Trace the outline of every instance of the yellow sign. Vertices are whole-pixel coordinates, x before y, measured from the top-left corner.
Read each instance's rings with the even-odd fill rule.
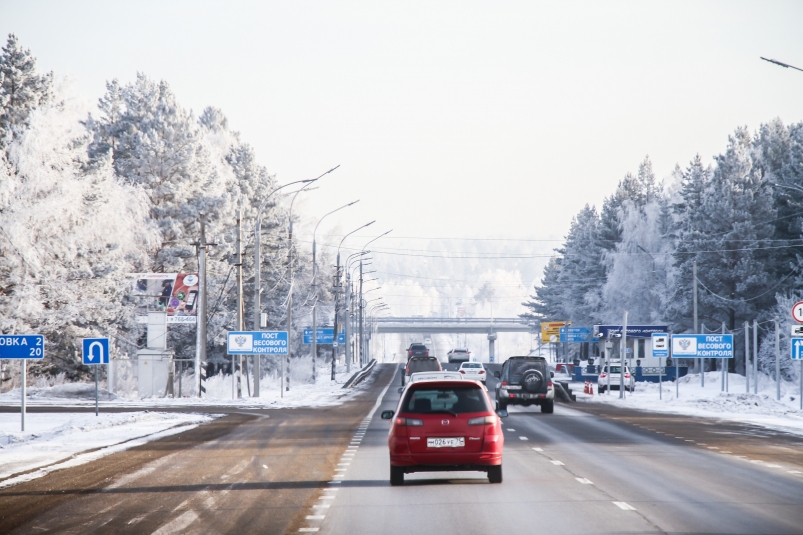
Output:
[[[560,341],[560,328],[567,326],[571,326],[571,322],[561,321],[555,322],[541,322],[541,339],[542,343],[555,343]]]

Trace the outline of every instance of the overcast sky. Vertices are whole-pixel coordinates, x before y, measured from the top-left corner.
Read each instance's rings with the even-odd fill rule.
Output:
[[[728,134],[741,124],[752,128],[777,116],[787,123],[803,119],[803,73],[761,62],[759,55],[803,66],[803,2],[476,2],[460,1],[348,2],[137,2],[72,1],[0,1],[0,33],[14,32],[37,57],[41,69],[72,77],[78,92],[94,102],[103,93],[105,81],[116,77],[128,83],[138,71],[169,82],[182,104],[199,114],[208,105],[219,107],[281,182],[313,177],[338,164],[342,166],[310,193],[305,208],[318,215],[358,197],[361,203],[326,222],[349,229],[376,218],[376,231],[393,228],[395,236],[551,238],[564,236],[572,216],[587,202],[599,206],[627,171],[635,172],[640,161],[649,154],[660,178],[668,177],[676,163],[684,165],[698,152],[707,160],[724,149]]]

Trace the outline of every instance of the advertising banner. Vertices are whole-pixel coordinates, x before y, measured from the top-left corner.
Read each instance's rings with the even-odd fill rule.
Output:
[[[566,327],[567,321],[557,321],[553,322],[541,322],[541,341],[544,343],[555,343],[560,341],[560,330],[562,327]]]
[[[137,321],[141,323],[147,323],[147,311],[156,309],[167,311],[167,323],[188,323],[192,324],[196,323],[197,304],[199,289],[199,278],[197,273],[151,273],[149,274],[134,274],[135,281],[133,294],[136,296],[148,298],[137,314]]]

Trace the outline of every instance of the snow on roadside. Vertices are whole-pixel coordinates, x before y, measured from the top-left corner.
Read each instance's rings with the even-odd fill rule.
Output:
[[[776,387],[774,382],[765,376],[760,376],[758,394],[753,394],[752,384],[749,393],[745,393],[745,378],[737,374],[728,374],[729,392],[721,392],[721,376],[719,372],[707,372],[705,378],[705,388],[701,387],[699,374],[687,375],[679,380],[679,397],[675,397],[675,382],[663,382],[663,399],[659,399],[659,388],[657,383],[637,383],[635,392],[626,394],[626,399],[620,401],[618,389],[598,396],[596,383],[593,396],[582,393],[582,385],[575,383],[572,391],[577,394],[578,401],[605,403],[635,409],[694,416],[711,417],[753,424],[796,434],[803,435],[803,411],[799,411],[799,384],[785,382],[781,384],[781,401],[776,401]]]
[[[327,366],[318,366],[316,383],[298,381],[291,377],[290,389],[281,394],[279,377],[262,376],[259,398],[250,397],[248,388],[243,378],[242,390],[244,398],[232,399],[232,376],[219,374],[211,377],[206,381],[206,395],[202,398],[186,395],[193,381],[193,375],[183,377],[184,396],[180,398],[165,398],[161,397],[137,398],[135,393],[129,396],[112,394],[105,389],[99,389],[100,407],[156,408],[161,407],[226,406],[250,409],[313,407],[334,406],[342,403],[363,389],[361,384],[351,389],[342,389],[343,384],[359,369],[355,367],[347,373],[344,365],[338,365],[335,381],[331,381],[331,368]],[[32,387],[27,388],[27,405],[32,406],[95,406],[94,383],[66,383],[52,386]],[[20,406],[20,388],[0,394],[0,406]],[[253,375],[249,381],[252,389],[253,385]]]
[[[103,413],[96,417],[93,413],[34,413],[26,415],[26,432],[20,432],[20,415],[16,413],[0,413],[0,488],[6,487],[43,476],[51,471],[78,465],[160,438],[182,432],[214,419],[217,415],[182,413],[141,412]],[[34,472],[14,477],[10,476],[30,470]]]

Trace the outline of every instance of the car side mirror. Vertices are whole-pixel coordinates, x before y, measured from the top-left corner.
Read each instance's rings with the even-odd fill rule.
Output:
[[[494,373],[494,377],[497,378],[501,378],[501,372],[499,371],[495,371]]]
[[[554,372],[552,371],[550,371],[550,377],[553,378],[554,378]]]
[[[400,387],[398,388],[398,392],[399,394],[403,393],[404,389],[404,387]]]
[[[382,411],[381,415],[381,419],[383,419],[387,420],[392,419],[394,415],[394,411],[390,410],[385,410],[387,411]]]
[[[496,411],[497,415],[501,418],[505,418],[508,417],[508,411],[504,409],[501,409]]]

